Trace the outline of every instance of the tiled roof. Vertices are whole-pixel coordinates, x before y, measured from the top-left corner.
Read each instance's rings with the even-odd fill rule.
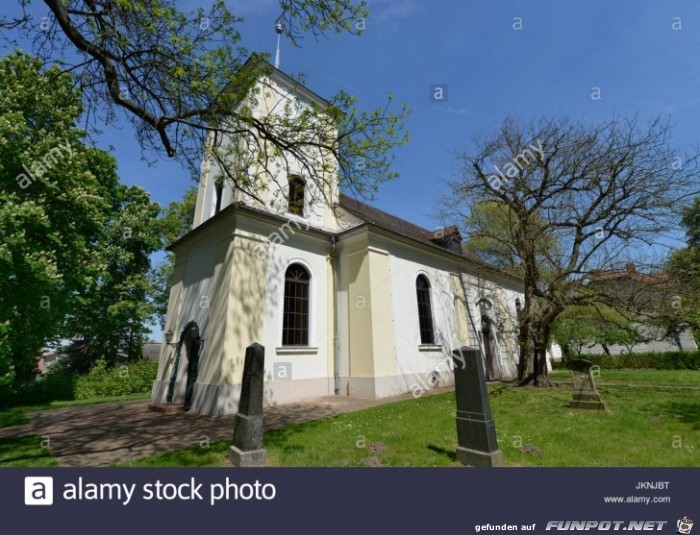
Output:
[[[437,248],[463,257],[472,262],[494,270],[500,271],[472,253],[464,250],[461,246],[461,236],[456,226],[452,226],[432,231],[425,229],[406,220],[392,215],[341,193],[339,205],[348,212],[362,220],[398,234]],[[450,242],[455,242],[460,246],[456,250],[450,247]]]
[[[627,263],[624,270],[609,270],[599,271],[591,274],[590,278],[591,282],[597,283],[601,282],[627,280],[649,284],[663,284],[670,281],[670,275],[666,273],[654,273],[646,274],[638,272],[634,263]]]

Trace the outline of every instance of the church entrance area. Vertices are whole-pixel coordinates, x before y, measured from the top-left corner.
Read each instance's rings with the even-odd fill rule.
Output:
[[[191,406],[195,383],[197,379],[199,366],[199,359],[204,339],[200,338],[199,328],[196,322],[190,321],[182,331],[177,344],[173,344],[175,349],[173,367],[168,385],[166,404],[155,404],[149,405],[149,409],[161,412],[179,412],[189,410]]]

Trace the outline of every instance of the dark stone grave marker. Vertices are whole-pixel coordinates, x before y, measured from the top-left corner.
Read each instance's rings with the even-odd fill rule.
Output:
[[[491,413],[482,359],[479,350],[471,347],[463,347],[453,351],[453,358],[457,407],[456,420],[458,440],[458,446],[456,450],[456,457],[464,465],[479,467],[495,467],[504,465],[503,453],[498,448],[495,426]]]
[[[238,410],[234,423],[233,443],[229,451],[229,459],[234,465],[243,467],[264,466],[266,462],[266,454],[264,448],[263,408],[264,366],[264,346],[254,343],[246,348],[241,395]]]

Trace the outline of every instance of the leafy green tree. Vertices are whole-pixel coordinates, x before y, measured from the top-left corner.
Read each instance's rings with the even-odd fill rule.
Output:
[[[242,46],[238,28],[242,20],[228,10],[223,0],[214,1],[209,10],[180,11],[175,0],[42,0],[49,11],[34,15],[27,0],[16,0],[21,12],[0,18],[0,24],[7,36],[22,35],[35,45],[32,51],[48,63],[55,62],[65,71],[75,72],[90,117],[112,122],[121,110],[136,129],[138,140],[149,157],[158,151],[180,158],[197,176],[204,153],[216,162],[237,188],[256,198],[260,192],[259,173],[265,174],[281,150],[285,152],[284,165],[298,164],[326,196],[339,169],[341,187],[370,195],[380,182],[397,176],[390,170],[391,150],[408,139],[401,126],[407,110],[389,114],[388,106],[369,111],[358,111],[355,97],[340,91],[325,109],[279,110],[262,118],[253,113],[252,103],[262,95],[251,94],[251,83],[272,70],[265,62],[247,61],[251,54]],[[295,45],[304,32],[319,37],[330,32],[359,34],[368,15],[363,1],[345,0],[280,0],[280,23],[286,37]],[[252,151],[256,162],[241,162]],[[245,165],[260,172],[240,172]],[[232,159],[230,150],[241,149]],[[232,139],[238,143],[220,143]]]
[[[467,233],[465,248],[497,267],[520,277],[524,274],[522,260],[517,249],[512,245],[519,231],[518,217],[507,204],[494,200],[478,202],[471,208],[465,222]],[[542,227],[536,241],[537,256],[541,258],[554,254],[559,249],[554,235],[546,230],[544,222],[536,214],[533,219]]]
[[[684,329],[691,328],[694,333],[696,340],[700,345],[700,197],[696,197],[693,203],[682,211],[682,223],[686,229],[687,247],[674,252],[670,257],[667,264],[667,269],[678,286],[679,291],[671,301],[669,312],[662,324],[671,336],[678,336]]]
[[[73,80],[55,67],[43,73],[41,60],[19,53],[0,59],[0,180],[2,191],[0,202],[0,337],[0,378],[25,380],[33,376],[38,354],[46,342],[60,338],[64,318],[79,306],[83,288],[101,276],[104,270],[99,261],[101,250],[101,234],[110,217],[118,182],[114,159],[105,152],[86,147],[83,143],[84,133],[74,126],[82,111],[80,95],[73,90]]]
[[[79,355],[77,368],[85,371],[98,357],[113,361],[120,352],[132,358],[139,356],[152,306],[148,300],[150,255],[160,247],[162,231],[157,222],[159,208],[142,189],[121,184],[116,173],[116,162],[108,153],[84,146],[84,132],[74,126],[82,113],[80,95],[74,90],[73,79],[54,67],[43,72],[40,59],[19,53],[0,60],[0,178],[3,194],[0,204],[0,361],[0,377],[3,382],[26,381],[34,377],[37,357],[45,344],[73,338]]]
[[[95,278],[81,293],[80,304],[69,317],[66,323],[66,330],[74,340],[71,353],[74,358],[75,368],[82,372],[98,359],[104,358],[108,364],[113,364],[120,353],[132,360],[140,358],[148,330],[147,324],[155,311],[149,299],[151,288],[148,275],[151,267],[150,255],[161,247],[161,233],[157,219],[161,208],[150,200],[142,188],[119,185],[115,192],[115,204],[111,207],[112,215],[103,228],[100,239],[100,249],[96,257],[101,263],[102,269],[99,277]]]
[[[700,196],[695,198],[692,204],[684,209],[682,215],[682,223],[686,229],[687,241],[689,247],[700,248]]]
[[[642,341],[637,331],[628,318],[611,307],[598,303],[590,305],[567,307],[556,319],[552,330],[553,336],[564,350],[572,350],[580,357],[584,348],[598,344],[602,347],[606,354],[610,354],[609,346],[614,345],[623,345],[630,349],[637,343]]]
[[[644,251],[657,245],[659,237],[678,229],[678,211],[697,187],[700,168],[698,153],[683,154],[683,167],[669,165],[678,155],[678,150],[670,145],[670,125],[667,119],[657,116],[644,125],[637,120],[615,117],[608,121],[591,125],[577,124],[565,118],[546,119],[526,122],[510,117],[491,135],[477,140],[474,149],[462,155],[462,172],[453,183],[447,200],[459,220],[465,221],[471,208],[481,202],[493,201],[505,206],[517,220],[506,235],[507,246],[516,253],[523,273],[524,303],[519,319],[520,353],[519,379],[521,384],[547,385],[546,354],[555,320],[568,306],[605,303],[619,310],[636,302],[616,300],[605,285],[586,285],[598,273],[618,270],[630,261],[630,251]],[[496,240],[503,239],[502,229],[482,225],[477,231]],[[556,240],[557,246],[552,252],[541,247],[543,234]],[[651,295],[658,295],[665,288],[659,283]],[[646,287],[640,284],[638,289],[641,294]]]
[[[168,246],[191,230],[195,210],[197,193],[195,188],[191,187],[186,192],[181,201],[173,201],[168,205],[159,221],[159,226],[161,230],[163,245]],[[151,290],[151,299],[154,309],[154,314],[161,327],[164,328],[172,278],[174,258],[172,254],[168,252],[165,259],[154,266],[149,275]]]

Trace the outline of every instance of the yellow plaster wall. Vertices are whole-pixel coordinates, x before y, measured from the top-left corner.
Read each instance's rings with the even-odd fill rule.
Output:
[[[249,236],[237,233],[233,241],[232,259],[225,263],[230,271],[230,280],[228,291],[228,304],[226,312],[224,344],[220,383],[241,383],[245,351],[246,347],[255,342],[261,342],[263,338],[263,331],[267,274],[267,244],[253,236]],[[265,253],[261,254],[261,246]]]
[[[372,334],[371,297],[369,281],[369,260],[365,251],[348,255],[347,263],[349,286],[348,292],[349,342],[350,364],[350,375],[356,377],[372,377],[374,373],[372,347]]]
[[[177,323],[179,318],[182,305],[184,286],[184,281],[187,259],[187,253],[179,255],[185,257],[181,259],[176,255],[176,261],[174,266],[165,327],[165,333],[169,330],[176,334],[172,337],[176,338],[179,331]],[[159,368],[157,378],[164,380],[168,379],[172,371],[174,349],[163,341],[161,348],[161,354],[159,360]]]
[[[227,333],[225,321],[228,304],[229,294],[228,290],[231,283],[231,277],[230,262],[233,255],[234,242],[229,235],[218,243],[214,272],[214,280],[211,291],[211,298],[204,351],[199,365],[198,380],[202,383],[219,383],[221,375],[221,359],[227,343]]]
[[[365,248],[360,251],[348,254],[345,265],[348,271],[348,300],[350,377],[377,377],[395,374],[393,317],[390,278],[389,259],[388,255]]]
[[[381,252],[370,250],[368,254],[370,265],[370,274],[369,279],[371,292],[374,374],[378,377],[395,374],[394,335],[393,315],[391,289],[391,276],[389,255]]]

